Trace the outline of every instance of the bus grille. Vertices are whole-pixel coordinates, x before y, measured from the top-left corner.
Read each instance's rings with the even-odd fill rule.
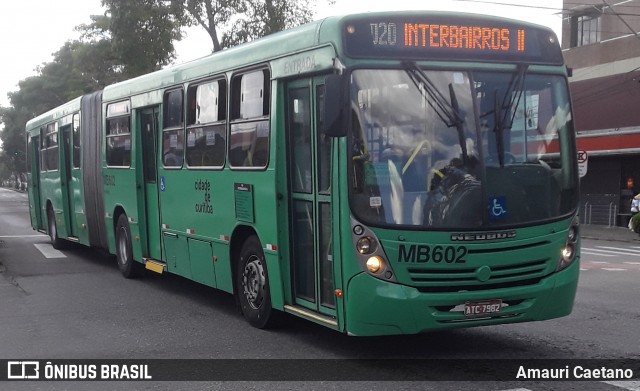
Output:
[[[449,270],[426,268],[412,268],[408,269],[413,286],[422,292],[452,292],[485,290],[506,288],[524,286],[537,284],[547,275],[552,272],[547,258],[514,265],[498,266],[491,267],[491,277],[486,281],[482,282],[477,278],[476,267],[463,269]]]

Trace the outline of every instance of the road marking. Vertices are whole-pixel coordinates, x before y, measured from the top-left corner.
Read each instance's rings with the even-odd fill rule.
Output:
[[[596,246],[596,248],[606,248],[610,250],[627,251],[629,251],[633,253],[640,253],[640,250],[633,250],[629,248],[623,247],[604,246]],[[633,247],[636,248],[638,247]]]
[[[610,250],[616,250],[611,252],[617,253],[620,252],[627,255],[640,256],[640,250],[636,250],[625,248],[614,247],[606,246],[596,246],[596,250],[597,249],[601,251],[609,252]],[[605,250],[600,250],[600,249],[604,249]]]
[[[625,264],[636,265],[640,265],[640,262],[624,262]]]
[[[607,257],[615,257],[615,255],[613,254],[607,254],[596,252],[594,252],[586,250],[584,248],[582,249],[581,250],[581,254],[596,255],[596,256]]]
[[[66,258],[66,255],[61,252],[60,251],[53,248],[51,244],[34,244],[35,247],[47,258]]]
[[[611,385],[631,391],[640,391],[640,381],[606,381],[602,382]]]
[[[595,251],[602,254],[612,254],[629,256],[636,257],[640,257],[640,253],[628,252],[624,251],[624,249],[619,249],[619,251],[610,250],[598,248],[586,248],[586,250],[591,251]]]
[[[592,270],[617,271],[621,271],[640,270],[640,265],[636,264],[617,263],[605,262],[599,262],[593,261],[581,260],[580,266],[581,270],[587,269],[588,270]]]

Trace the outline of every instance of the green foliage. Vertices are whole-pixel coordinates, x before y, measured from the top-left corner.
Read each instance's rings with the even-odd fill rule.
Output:
[[[244,12],[237,15],[238,19],[223,36],[223,46],[228,47],[249,41],[276,32],[299,25],[310,22],[313,16],[312,7],[315,0],[244,0]]]
[[[181,39],[180,20],[174,15],[176,12],[172,1],[154,0],[102,0],[102,4],[107,7],[107,14],[110,14],[110,21],[108,27],[111,37],[111,48],[115,56],[122,61],[123,72],[128,78],[155,71],[172,62],[175,58],[173,41]],[[99,24],[94,22],[93,27],[97,29],[104,29],[106,24],[104,20],[99,20]]]
[[[26,148],[25,133],[25,125],[28,120],[51,109],[86,93],[101,89],[107,85],[123,79],[124,75],[118,71],[118,63],[111,54],[109,41],[102,40],[94,42],[82,42],[78,41],[68,42],[54,54],[54,60],[37,68],[38,75],[29,77],[20,81],[18,85],[19,90],[8,95],[12,106],[0,109],[0,120],[4,127],[0,135],[5,153],[4,163],[8,169],[14,172],[23,172],[25,168],[25,152]]]
[[[171,1],[155,0],[102,0],[107,9],[105,15],[91,16],[92,23],[76,27],[82,34],[79,40],[66,42],[54,55],[54,60],[37,68],[37,75],[21,80],[18,85],[19,90],[8,95],[12,107],[0,108],[0,137],[4,153],[0,159],[5,168],[15,173],[23,172],[25,168],[25,123],[32,118],[81,95],[101,89],[110,84],[154,71],[171,62],[175,57],[173,40],[180,39],[180,25]]]
[[[4,154],[0,154],[0,181],[6,180],[7,179],[11,176],[11,172],[7,166],[4,160]]]
[[[634,232],[639,233],[640,233],[640,213],[635,213],[631,219],[631,225]]]
[[[19,173],[25,171],[26,151],[24,129],[24,125],[29,118],[29,113],[23,110],[18,110],[11,108],[0,107],[0,121],[5,126],[0,135],[3,152],[0,156],[0,165],[3,166],[6,173]]]
[[[38,74],[20,81],[18,91],[9,94],[11,107],[0,109],[0,138],[3,144],[0,160],[5,169],[15,172],[23,172],[25,168],[25,141],[24,126],[28,120],[55,107],[84,94],[101,89],[110,84],[157,70],[175,60],[173,41],[181,38],[181,27],[187,25],[201,25],[209,34],[216,51],[310,21],[312,17],[315,0],[101,0],[107,10],[104,15],[91,16],[91,23],[75,27],[82,34],[79,40],[66,42],[54,55],[54,60],[37,68]],[[332,4],[333,0],[321,0]]]
[[[183,11],[176,17],[186,25],[199,25],[205,29],[211,38],[214,52],[242,43],[311,21],[316,0],[173,0],[174,8]],[[331,5],[335,0],[322,0]]]
[[[222,50],[221,40],[218,32],[226,29],[235,15],[240,12],[245,12],[244,0],[172,0],[173,5],[173,9],[177,12],[176,17],[183,25],[190,26],[198,25],[205,29],[211,39],[214,52]]]

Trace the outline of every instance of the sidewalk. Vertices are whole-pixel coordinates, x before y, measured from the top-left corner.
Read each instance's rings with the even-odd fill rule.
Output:
[[[614,241],[631,242],[640,242],[640,235],[635,233],[624,227],[609,227],[602,225],[580,225],[580,234],[582,238]]]

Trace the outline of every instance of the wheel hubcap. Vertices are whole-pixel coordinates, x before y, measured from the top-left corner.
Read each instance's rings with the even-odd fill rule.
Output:
[[[121,228],[119,232],[118,239],[118,256],[119,254],[118,260],[122,265],[126,264],[128,260],[127,245],[127,236],[125,228]]]
[[[265,281],[265,275],[263,266],[261,260],[253,254],[246,263],[243,273],[243,288],[245,296],[250,306],[254,309],[258,309],[262,304],[264,299]]]
[[[51,213],[49,216],[49,236],[50,234],[51,241],[55,241],[55,240],[57,236],[56,227],[53,215]]]

